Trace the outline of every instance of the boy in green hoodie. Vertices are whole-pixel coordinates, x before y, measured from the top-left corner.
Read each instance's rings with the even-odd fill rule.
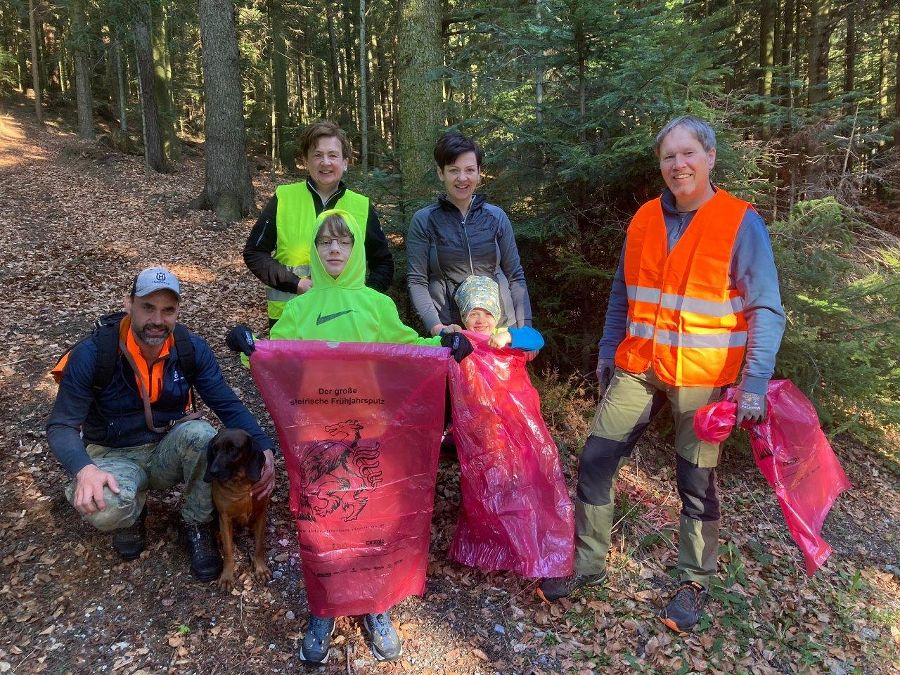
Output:
[[[352,342],[371,342],[449,346],[453,356],[458,362],[473,350],[469,341],[459,333],[429,338],[421,338],[416,331],[402,323],[395,304],[389,297],[365,285],[365,250],[355,243],[364,241],[364,233],[351,214],[340,209],[321,212],[315,227],[314,249],[317,254],[310,257],[310,269],[313,285],[309,291],[290,300],[285,306],[281,317],[271,330],[270,338],[274,340],[293,340],[298,339]],[[400,639],[386,612],[364,615],[363,625],[370,637],[374,654],[380,660],[393,660],[401,655]],[[311,613],[299,655],[301,660],[311,663],[323,663],[327,657],[336,617],[317,616]],[[229,337],[229,347],[244,351],[243,344],[234,345],[235,336],[249,335],[249,331],[238,326]]]

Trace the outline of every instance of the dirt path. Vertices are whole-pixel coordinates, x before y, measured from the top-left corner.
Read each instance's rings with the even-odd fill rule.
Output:
[[[110,549],[107,538],[83,524],[61,496],[66,476],[49,453],[43,428],[56,389],[46,372],[60,353],[86,332],[95,316],[118,308],[133,272],[154,262],[169,265],[186,287],[183,320],[209,339],[225,366],[226,376],[262,420],[268,420],[250,379],[220,344],[226,327],[241,320],[257,327],[265,325],[260,287],[243,266],[240,251],[252,220],[222,228],[209,213],[188,211],[185,205],[200,190],[204,168],[197,157],[182,161],[176,174],[145,176],[141,160],[78,141],[62,128],[30,126],[27,111],[15,107],[0,112],[0,244],[5,311],[0,316],[0,333],[7,350],[0,362],[0,616],[0,672],[239,673],[290,672],[300,668],[294,653],[307,613],[283,472],[270,515],[268,546],[275,578],[264,588],[246,578],[230,596],[190,579],[185,555],[174,540],[177,495],[151,498],[148,525],[152,544],[139,560],[124,565]],[[404,657],[395,664],[375,665],[355,621],[340,620],[333,661],[323,672],[499,673],[628,671],[889,672],[898,662],[900,612],[897,525],[900,520],[897,483],[860,449],[838,448],[856,489],[842,498],[825,528],[836,554],[814,578],[807,579],[773,497],[747,458],[729,459],[721,473],[725,515],[719,585],[700,631],[682,640],[667,633],[653,617],[666,592],[675,550],[666,543],[677,508],[669,461],[650,439],[622,480],[623,508],[609,586],[548,607],[534,599],[532,582],[503,574],[486,574],[451,563],[445,557],[458,509],[458,465],[441,465],[426,596],[403,601],[394,614],[404,640]],[[267,177],[256,183],[259,201],[273,191]]]

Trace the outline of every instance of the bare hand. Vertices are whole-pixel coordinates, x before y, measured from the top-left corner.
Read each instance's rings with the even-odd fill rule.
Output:
[[[508,331],[504,331],[491,335],[488,341],[488,345],[495,348],[502,349],[511,344],[512,340],[512,334]]]
[[[310,290],[313,284],[311,278],[307,277],[302,277],[297,285],[297,294],[303,294]]]
[[[105,510],[106,505],[103,495],[103,489],[106,485],[115,494],[121,493],[115,478],[111,473],[103,471],[94,464],[89,464],[81,469],[76,475],[76,485],[73,505],[79,513],[90,514]]]
[[[274,489],[275,484],[274,475],[274,455],[272,449],[268,449],[264,451],[265,460],[259,480],[252,485],[251,492],[252,496],[257,499],[266,499],[270,496]]]

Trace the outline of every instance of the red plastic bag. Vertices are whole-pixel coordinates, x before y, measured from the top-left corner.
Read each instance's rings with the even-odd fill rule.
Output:
[[[444,404],[448,349],[388,344],[330,343],[315,341],[260,341],[251,359],[251,372],[277,430],[290,481],[290,509],[296,521],[305,584],[311,613],[321,616],[357,615],[384,611],[411,594],[420,595],[424,590]]]
[[[490,348],[484,336],[466,332],[475,349],[461,364],[450,363],[450,385],[453,414],[453,434],[460,460],[462,505],[458,524],[449,551],[449,557],[458,562],[485,570],[509,570],[526,577],[566,576],[572,573],[574,548],[573,506],[567,490],[556,447],[541,416],[539,396],[531,384],[525,366],[526,354],[519,350]]]
[[[769,383],[767,394],[768,415],[762,423],[741,425],[748,431],[756,464],[768,482],[774,489],[792,537],[804,556],[807,574],[811,576],[831,555],[831,547],[821,536],[822,525],[837,497],[852,486],[820,427],[818,417],[812,404],[794,384],[787,380],[774,380]],[[716,442],[723,440],[734,426],[736,417],[736,403],[726,400],[702,407],[695,415],[695,431],[701,440]],[[736,391],[730,388],[725,398],[732,398]]]

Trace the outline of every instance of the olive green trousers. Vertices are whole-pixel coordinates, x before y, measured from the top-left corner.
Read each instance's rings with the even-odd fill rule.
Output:
[[[661,382],[652,371],[636,374],[617,369],[608,389],[598,407],[591,430],[580,459],[575,515],[576,523],[576,572],[580,574],[597,574],[605,571],[614,517],[615,480],[620,469],[628,459],[635,444],[651,421],[667,402],[671,405],[675,429],[677,487],[682,504],[679,527],[679,553],[677,566],[682,581],[695,581],[707,587],[716,570],[720,513],[715,470],[719,457],[719,445],[699,441],[693,431],[693,417],[697,409],[720,398],[721,387],[674,387]]]

